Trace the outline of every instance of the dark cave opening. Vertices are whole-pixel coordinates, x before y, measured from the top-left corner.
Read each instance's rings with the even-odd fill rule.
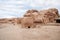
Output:
[[[56,19],[56,23],[60,23],[60,19]]]
[[[27,27],[30,28],[30,26]]]

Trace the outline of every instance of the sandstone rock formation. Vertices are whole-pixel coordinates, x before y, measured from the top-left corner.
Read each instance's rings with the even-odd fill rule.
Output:
[[[31,17],[35,20],[33,21],[37,21],[38,23],[39,19],[38,21],[39,16],[38,18],[39,14],[39,11],[37,10],[28,10],[24,16],[25,17]]]
[[[16,22],[17,24],[21,24],[21,20],[24,18],[17,18]]]
[[[25,17],[33,17],[35,23],[50,23],[51,21],[51,23],[56,21],[54,19],[59,17],[58,10],[55,8],[50,8],[50,9],[38,11],[39,10],[28,10],[24,16]]]
[[[28,10],[24,16],[25,17],[29,17],[38,15],[38,12],[40,11],[35,10],[31,9],[33,10]]]
[[[49,8],[45,14],[46,15],[45,18],[46,16],[49,20],[50,23],[51,21],[51,23],[56,21],[54,19],[59,17],[58,10],[54,8],[50,9]]]
[[[31,9],[33,10],[29,10],[25,13],[23,18],[13,18],[9,19],[5,18],[6,19],[0,19],[0,23],[7,23],[18,24],[22,24],[22,27],[26,27],[26,28],[30,27],[34,27],[35,25],[35,23],[43,23],[41,24],[54,23],[55,22],[55,18],[58,18],[59,16],[58,10],[55,8],[49,8],[51,9],[43,10],[39,10],[41,11],[35,10]]]
[[[7,23],[7,19],[3,18],[5,19],[0,19],[0,23]]]
[[[23,17],[22,21],[21,19],[21,24],[23,28],[28,28],[35,27],[34,24],[34,19],[31,17]]]

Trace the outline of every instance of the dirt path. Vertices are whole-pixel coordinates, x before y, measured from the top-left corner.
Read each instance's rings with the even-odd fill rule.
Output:
[[[0,40],[60,40],[60,26],[49,26],[45,25],[47,26],[41,26],[40,28],[36,28],[32,29],[34,28],[30,29],[26,29],[20,28],[21,27],[16,25],[10,24],[0,24]]]

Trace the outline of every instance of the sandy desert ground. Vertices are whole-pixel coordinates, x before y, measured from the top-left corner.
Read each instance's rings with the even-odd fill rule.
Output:
[[[54,25],[56,24],[52,25],[54,24],[50,25],[41,25],[43,26],[38,25],[36,25],[40,27],[38,28],[31,28],[29,29],[21,28],[21,25],[17,25],[16,23],[16,25],[8,23],[2,23],[4,24],[0,24],[0,40],[60,40],[60,26],[58,24]]]

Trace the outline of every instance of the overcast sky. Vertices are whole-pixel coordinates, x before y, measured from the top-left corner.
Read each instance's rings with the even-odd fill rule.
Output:
[[[0,0],[0,18],[5,18],[18,17],[22,17],[26,11],[26,10],[33,9],[41,10],[42,9],[53,8],[57,8],[60,12],[60,0]]]

